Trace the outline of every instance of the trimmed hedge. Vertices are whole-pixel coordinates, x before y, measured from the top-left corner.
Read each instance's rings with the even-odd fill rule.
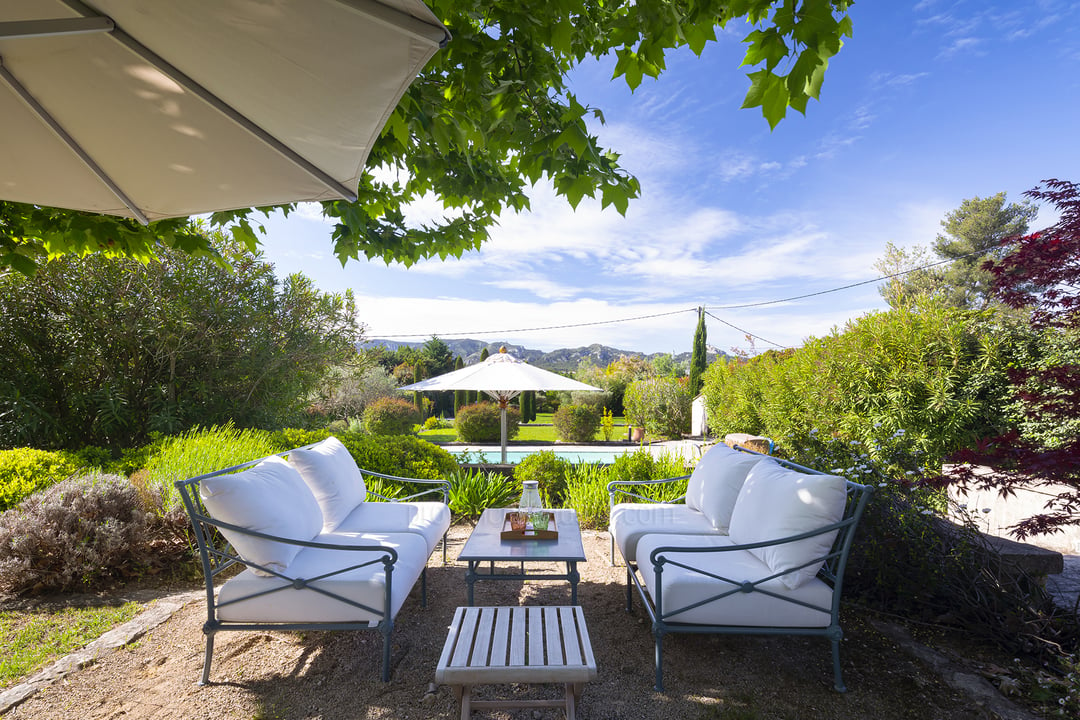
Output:
[[[600,426],[601,410],[594,406],[582,404],[568,405],[564,404],[554,413],[552,421],[560,439],[569,442],[587,443],[593,441]]]

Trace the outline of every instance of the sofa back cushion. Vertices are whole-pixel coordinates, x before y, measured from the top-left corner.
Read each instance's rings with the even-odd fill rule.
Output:
[[[366,499],[367,492],[364,479],[350,452],[337,438],[332,436],[310,448],[291,450],[287,459],[298,471],[311,490],[322,512],[323,528],[325,532],[333,532],[355,508]]]
[[[323,521],[319,506],[311,491],[295,469],[279,457],[271,456],[253,467],[235,474],[215,476],[201,481],[199,490],[202,501],[212,518],[251,530],[290,539],[310,540],[322,531]],[[223,534],[242,558],[279,572],[285,570],[302,547],[258,538],[222,528]],[[262,571],[252,568],[254,572],[265,575]]]
[[[733,512],[729,533],[732,542],[743,544],[770,541],[804,533],[841,521],[846,503],[846,481],[838,476],[806,474],[785,468],[774,462],[762,462],[751,469],[739,493]],[[828,553],[838,534],[834,531],[786,544],[754,548],[749,550],[775,573],[800,566]],[[823,562],[816,562],[797,571],[779,577],[788,588],[795,589],[816,576]]]
[[[689,479],[684,504],[693,509],[701,511],[702,501],[702,494],[706,476],[715,471],[720,464],[725,461],[734,450],[722,443],[716,443],[706,451],[698,461]]]
[[[716,530],[727,534],[731,523],[733,511],[740,491],[751,469],[763,461],[774,465],[773,461],[761,456],[728,449],[726,453],[720,452],[715,448],[705,455],[694,470],[697,474],[703,461],[709,463],[702,471],[702,481],[700,495],[700,509]]]

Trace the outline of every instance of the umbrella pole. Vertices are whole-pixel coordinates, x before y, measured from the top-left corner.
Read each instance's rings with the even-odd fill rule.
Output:
[[[500,402],[501,416],[500,415],[501,446],[501,464],[507,464],[507,407],[508,401],[503,398]]]

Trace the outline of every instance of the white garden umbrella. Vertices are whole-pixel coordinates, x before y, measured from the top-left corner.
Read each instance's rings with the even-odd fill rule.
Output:
[[[421,0],[1,0],[0,19],[0,199],[137,218],[140,222],[238,208],[356,197],[358,181],[372,145],[407,87],[450,34]]]
[[[510,400],[524,391],[601,391],[601,389],[531,365],[510,355],[503,347],[500,352],[489,357],[485,361],[401,388],[412,391],[451,391],[464,390],[485,392],[499,403],[501,411],[501,462],[506,464],[507,430],[507,407]]]

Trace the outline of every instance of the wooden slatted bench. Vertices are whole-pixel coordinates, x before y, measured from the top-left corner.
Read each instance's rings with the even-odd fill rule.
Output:
[[[470,720],[473,709],[544,707],[563,707],[568,720],[574,720],[576,704],[586,683],[596,678],[597,670],[582,610],[579,606],[552,606],[548,607],[458,607],[436,670],[436,681],[453,687],[455,695],[461,703],[461,720]],[[471,700],[471,685],[499,683],[565,683],[565,695],[563,700]]]

